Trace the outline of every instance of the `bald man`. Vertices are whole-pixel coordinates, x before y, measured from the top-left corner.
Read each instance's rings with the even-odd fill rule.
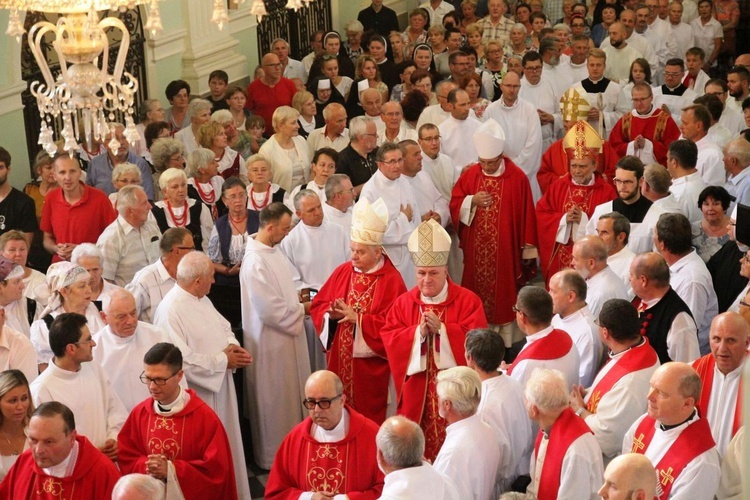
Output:
[[[688,364],[677,362],[669,362],[657,369],[651,377],[647,413],[635,421],[624,437],[622,453],[632,452],[645,455],[655,467],[658,481],[657,496],[661,499],[673,498],[712,499],[719,484],[720,472],[719,457],[708,421],[696,409],[696,403],[700,400],[701,381],[696,371]]]
[[[724,455],[730,441],[742,424],[742,405],[739,399],[739,391],[743,368],[747,355],[747,350],[750,345],[750,326],[737,312],[726,312],[715,317],[711,323],[709,338],[711,353],[696,360],[693,364],[702,381],[702,393],[697,405],[701,412],[708,420],[720,454]]]
[[[340,378],[332,371],[322,370],[311,374],[305,385],[305,398],[303,402],[309,413],[308,417],[294,428],[285,438],[276,454],[264,495],[270,498],[303,498],[313,500],[326,499],[345,495],[355,498],[378,498],[382,492],[384,477],[376,462],[375,439],[379,426],[348,406]],[[337,481],[328,480],[335,474]]]
[[[642,455],[634,453],[628,453],[617,457],[608,465],[604,473],[604,483],[597,493],[605,500],[651,500],[655,497],[656,489],[656,472],[649,459]]]
[[[518,97],[521,86],[520,77],[514,72],[510,71],[503,77],[500,87],[502,91],[502,97],[488,106],[484,115],[486,120],[493,119],[501,126],[505,134],[504,154],[526,173],[531,186],[533,198],[535,203],[541,198],[541,193],[536,176],[541,163],[542,147],[542,136],[541,125],[535,105]]]
[[[594,317],[598,317],[602,307],[607,300],[616,298],[623,299],[628,299],[628,292],[623,282],[613,270],[607,265],[608,252],[606,244],[597,236],[587,236],[577,241],[573,246],[571,266],[585,279],[588,290],[586,295],[589,308]]]
[[[272,114],[279,106],[291,106],[293,96],[297,91],[295,84],[289,79],[282,76],[283,66],[278,56],[273,53],[268,53],[261,59],[261,65],[265,75],[253,81],[247,88],[247,100],[245,106],[248,110],[263,117],[266,124],[265,134],[269,136],[273,133],[272,124]]]

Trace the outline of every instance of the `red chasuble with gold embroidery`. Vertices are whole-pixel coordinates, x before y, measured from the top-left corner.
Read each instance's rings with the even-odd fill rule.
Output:
[[[608,393],[617,382],[624,376],[634,372],[646,369],[653,366],[658,360],[658,356],[649,343],[648,338],[643,337],[644,341],[642,344],[632,347],[617,360],[616,359],[615,364],[599,382],[590,389],[591,395],[585,409],[592,413],[596,413],[601,398]],[[613,361],[608,360],[608,363]]]
[[[561,139],[551,145],[543,154],[540,170],[537,174],[537,180],[544,195],[552,184],[559,179],[566,176],[569,172],[569,159],[563,147],[563,140]],[[614,150],[608,142],[604,141],[602,145],[602,152],[598,158],[596,172],[606,179],[607,183],[614,187],[615,166],[619,158]]]
[[[419,423],[424,432],[426,442],[425,457],[434,461],[445,438],[445,421],[438,414],[436,379],[439,369],[435,353],[442,353],[449,348],[456,365],[466,366],[464,345],[466,334],[470,329],[487,327],[483,304],[477,295],[449,280],[447,300],[439,305],[422,303],[420,292],[417,287],[399,297],[389,312],[382,334],[396,388],[398,400],[397,413]],[[428,310],[434,312],[445,327],[446,340],[441,335],[429,336],[422,345],[421,353],[426,357],[425,370],[411,375],[407,374],[417,327]]]
[[[458,227],[460,245],[464,253],[464,270],[461,285],[478,294],[483,303],[487,320],[492,324],[506,324],[516,319],[512,309],[517,297],[516,282],[522,275],[521,259],[524,246],[537,246],[536,216],[529,181],[525,173],[508,158],[503,156],[505,170],[499,177],[492,177],[484,174],[479,164],[468,167],[461,175],[453,189],[450,204],[451,218]],[[487,207],[477,207],[471,225],[459,223],[461,206],[465,198],[482,190],[492,195],[492,203]]]
[[[617,195],[613,188],[599,176],[595,176],[594,184],[587,186],[582,186],[574,184],[569,174],[553,183],[537,204],[537,217],[540,261],[546,282],[557,272],[564,268],[571,267],[572,252],[573,244],[572,237],[564,244],[556,241],[558,227],[561,219],[570,209],[577,205],[589,218],[597,205],[616,199]]]
[[[328,369],[337,374],[342,381],[348,404],[368,418],[379,424],[385,420],[390,372],[380,332],[385,322],[386,314],[397,297],[407,291],[401,275],[386,256],[381,270],[366,274],[355,271],[352,262],[346,262],[337,268],[312,301],[310,314],[317,331],[321,332],[324,322],[324,316],[335,299],[344,298],[347,304],[357,312],[363,338],[368,348],[375,354],[371,357],[354,357],[355,325],[347,322],[339,322],[330,348],[327,353]]]
[[[635,111],[628,113],[619,119],[610,133],[609,142],[619,157],[626,156],[628,144],[640,135],[653,142],[653,155],[659,164],[666,165],[666,158],[669,145],[674,141],[679,139],[681,135],[679,128],[667,111],[663,109],[655,109],[651,115],[645,117],[635,116]]]
[[[332,496],[337,494],[346,495],[352,500],[379,499],[383,487],[384,477],[377,466],[375,437],[379,428],[374,422],[366,418],[347,405],[346,408],[349,412],[349,431],[343,440],[333,443],[320,443],[314,440],[311,435],[312,419],[309,417],[299,424],[287,435],[276,454],[265,491],[265,499],[270,500],[297,500],[302,492],[319,492]]]
[[[675,480],[689,463],[698,456],[714,447],[715,443],[707,419],[702,417],[686,427],[680,434],[670,448],[655,467],[662,493],[658,496],[659,500],[667,500]],[[657,424],[656,420],[646,415],[635,430],[631,452],[635,453],[644,454],[649,447],[655,433]]]
[[[556,500],[559,492],[563,460],[568,449],[574,441],[584,434],[592,432],[583,419],[579,418],[570,408],[566,408],[552,425],[548,436],[549,441],[544,459],[539,485],[538,500]],[[540,430],[536,438],[534,454],[534,460],[536,460],[544,433]]]
[[[693,362],[692,366],[697,371],[702,382],[701,396],[697,405],[702,415],[708,415],[708,411],[715,372],[715,358],[711,353]],[[732,437],[742,425],[742,398],[743,388],[742,378],[740,378],[736,404],[734,414],[732,429]]]
[[[147,399],[133,409],[118,437],[118,461],[123,474],[144,473],[146,469],[145,463],[149,454],[164,454],[174,465],[180,487],[186,499],[206,500],[210,498],[237,499],[237,492],[231,451],[225,430],[216,414],[189,388],[190,399],[186,407],[174,416],[163,416],[155,413],[152,398]]]
[[[49,500],[109,499],[120,474],[112,461],[97,449],[84,436],[78,435],[75,438],[79,445],[77,458],[72,475],[65,478],[58,478],[47,475],[35,462],[30,449],[23,452],[0,484],[0,499]]]

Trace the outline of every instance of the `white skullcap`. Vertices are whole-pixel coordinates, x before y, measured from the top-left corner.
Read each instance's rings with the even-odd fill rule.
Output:
[[[496,158],[503,153],[505,141],[505,135],[501,126],[493,119],[489,119],[480,126],[475,133],[473,139],[476,150],[480,159],[491,159]]]

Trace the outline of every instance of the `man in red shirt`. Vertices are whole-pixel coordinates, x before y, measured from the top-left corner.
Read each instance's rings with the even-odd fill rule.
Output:
[[[78,161],[67,153],[67,152],[57,154],[53,162],[56,180],[61,189],[52,190],[48,195],[43,209],[40,227],[44,233],[44,248],[53,255],[53,262],[68,260],[74,248],[81,243],[96,243],[103,230],[116,219],[117,215],[105,192],[81,183],[81,170]]]
[[[265,135],[269,136],[274,132],[271,125],[274,111],[281,106],[291,106],[293,96],[297,91],[295,84],[289,79],[282,76],[283,67],[277,55],[270,53],[263,56],[261,63],[264,72],[264,76],[255,80],[247,88],[247,99],[245,107],[249,110],[263,118],[266,124]]]

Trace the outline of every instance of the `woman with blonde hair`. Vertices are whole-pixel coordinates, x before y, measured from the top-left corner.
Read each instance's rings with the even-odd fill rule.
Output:
[[[28,442],[25,433],[25,429],[28,424],[34,409],[28,380],[24,373],[16,369],[10,369],[0,373],[0,432],[4,439],[0,440],[0,481],[4,478],[21,453],[28,448]]]
[[[227,134],[227,142],[228,146],[236,151],[246,160],[260,149],[257,139],[254,139],[247,130],[239,130],[232,116],[232,112],[227,109],[221,109],[211,114],[211,119],[223,127],[224,127],[224,133]],[[257,115],[253,115],[254,118],[261,118]],[[259,128],[265,129],[265,124]],[[248,119],[248,123],[252,121],[252,119]]]
[[[417,8],[409,12],[409,25],[403,33],[403,38],[406,44],[414,46],[421,43],[426,43],[428,39],[428,33],[426,29],[429,22],[429,17],[427,12],[425,9]]]
[[[163,194],[163,200],[153,203],[152,212],[162,233],[172,227],[185,227],[192,233],[195,249],[207,250],[208,242],[213,225],[213,221],[210,211],[204,204],[193,198],[188,198],[187,183],[187,176],[183,170],[171,168],[163,172],[159,180],[159,186]]]
[[[477,4],[477,0],[464,0],[460,3],[461,17],[461,22],[459,27],[464,33],[468,35],[468,29],[470,25],[478,23],[481,19],[476,15]]]
[[[199,146],[210,150],[213,152],[218,163],[218,172],[225,180],[232,176],[237,176],[246,181],[247,179],[247,173],[244,160],[240,154],[229,146],[228,139],[224,127],[215,121],[211,120],[201,126],[198,132],[197,138]]]
[[[300,136],[306,139],[313,130],[324,126],[324,121],[319,122],[317,116],[318,114],[314,96],[309,92],[305,90],[296,93],[293,97],[292,102],[292,106],[299,114],[298,122],[300,126],[299,131]],[[338,63],[334,59],[336,66]]]
[[[279,185],[285,192],[289,192],[295,187],[305,182],[307,178],[307,173],[310,164],[307,143],[299,134],[298,111],[288,106],[281,106],[274,111],[272,118],[272,125],[275,133],[260,149],[259,154],[265,158],[269,163],[273,172],[273,182]]]
[[[465,31],[468,46],[474,49],[477,53],[477,66],[482,68],[485,64],[485,47],[482,41],[483,28],[477,23],[473,23],[466,26]]]
[[[379,68],[374,58],[368,55],[362,55],[357,61],[355,72],[355,81],[352,86],[353,90],[359,94],[362,90],[359,90],[359,83],[364,80],[367,80],[369,88],[373,88],[379,91],[382,96],[382,102],[388,102],[389,90],[387,85],[382,81]],[[352,101],[352,97],[350,92],[350,97],[348,101]]]

